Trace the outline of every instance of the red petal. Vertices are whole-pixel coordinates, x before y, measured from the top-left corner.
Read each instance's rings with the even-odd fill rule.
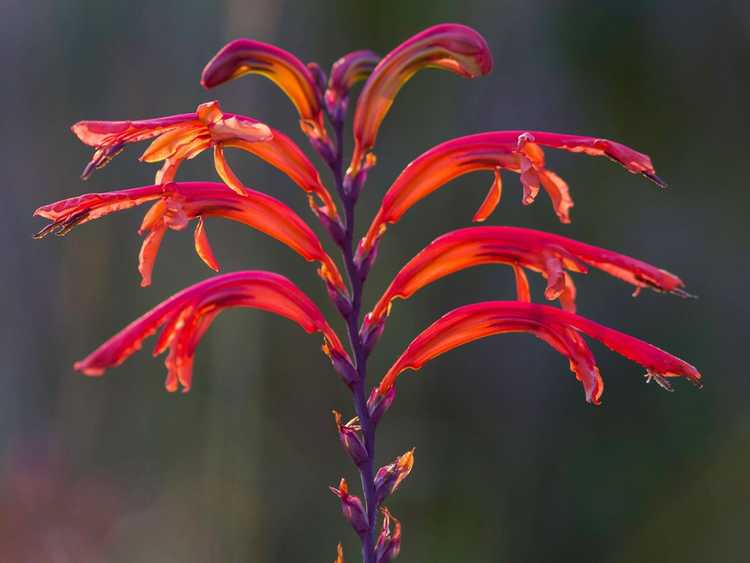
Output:
[[[198,255],[208,267],[217,272],[221,269],[216,259],[206,234],[203,217],[198,219],[194,233],[195,248]]]

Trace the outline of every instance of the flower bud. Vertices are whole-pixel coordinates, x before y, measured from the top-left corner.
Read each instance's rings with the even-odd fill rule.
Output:
[[[333,412],[341,443],[344,449],[349,455],[357,466],[359,466],[370,458],[360,435],[361,428],[356,417],[345,424],[342,424],[342,414],[334,410]]]
[[[395,399],[395,386],[393,386],[383,394],[379,392],[379,388],[374,388],[369,397],[367,403],[368,410],[372,424],[377,425],[384,412],[389,408]]]
[[[376,563],[389,563],[399,555],[401,543],[401,523],[394,517],[393,517],[387,508],[382,507],[381,511],[383,515],[383,519],[382,530],[377,540],[376,547]],[[393,532],[391,529],[391,518],[394,523],[394,527]]]
[[[347,521],[351,524],[355,531],[361,536],[368,532],[369,528],[365,511],[362,502],[358,497],[349,494],[347,481],[342,477],[338,488],[330,487],[331,492],[341,500],[341,504],[342,512]]]
[[[398,457],[391,463],[380,468],[377,473],[374,480],[377,504],[379,505],[384,499],[393,494],[403,480],[408,476],[412,469],[414,462],[413,449]]]
[[[340,376],[342,380],[347,386],[351,387],[352,384],[358,380],[358,373],[348,358],[335,351],[328,349],[327,353],[329,356],[335,370]]]

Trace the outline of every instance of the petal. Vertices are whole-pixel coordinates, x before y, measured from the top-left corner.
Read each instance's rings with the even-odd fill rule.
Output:
[[[377,213],[360,245],[360,254],[368,253],[385,230],[385,225],[395,223],[413,206],[422,199],[451,181],[467,173],[482,170],[494,171],[500,169],[520,173],[524,191],[524,203],[531,203],[542,186],[549,195],[556,212],[562,222],[569,222],[569,210],[573,203],[566,183],[555,174],[544,167],[544,156],[539,146],[544,146],[593,155],[605,155],[622,164],[631,172],[639,172],[650,178],[655,177],[652,166],[648,157],[615,142],[595,138],[542,132],[517,130],[488,132],[453,139],[436,146],[419,156],[404,169],[388,190]]]
[[[492,213],[500,202],[502,191],[502,181],[499,168],[494,170],[494,179],[489,191],[485,199],[475,214],[472,220],[474,222],[484,222]]]
[[[279,47],[248,39],[237,39],[224,46],[209,62],[203,70],[201,81],[203,87],[209,89],[230,80],[252,73],[262,75],[276,83],[292,101],[300,116],[300,124],[303,131],[314,138],[323,139],[327,137],[323,121],[321,104],[314,77],[308,68],[295,56]]]
[[[375,68],[368,79],[358,100],[354,121],[355,147],[348,173],[351,177],[359,172],[370,150],[374,147],[379,127],[390,108],[398,91],[418,71],[425,68],[437,68],[449,71],[465,78],[475,78],[489,73],[492,67],[492,57],[486,42],[478,32],[466,26],[455,24],[441,24],[429,28],[413,36],[386,55]]]
[[[153,268],[155,263],[156,258],[164,236],[166,232],[166,226],[161,226],[148,232],[142,243],[141,249],[139,253],[139,260],[138,269],[141,275],[141,287],[147,287],[151,285]]]
[[[343,548],[341,543],[339,543],[337,547],[337,556],[334,562],[332,563],[344,563]]]
[[[392,388],[399,374],[407,369],[418,370],[428,361],[459,346],[487,336],[512,332],[530,332],[550,343],[557,350],[567,356],[577,377],[583,382],[588,402],[597,403],[601,392],[601,384],[598,379],[598,370],[593,371],[590,353],[582,348],[582,339],[572,339],[568,333],[571,329],[585,334],[601,342],[611,349],[662,377],[686,377],[698,385],[701,375],[693,366],[666,352],[641,340],[609,328],[582,317],[550,306],[517,302],[490,301],[461,307],[446,314],[416,337],[386,374],[379,386],[379,392],[384,395]]]
[[[105,370],[120,364],[142,346],[142,341],[154,334],[159,327],[167,323],[169,332],[160,337],[157,350],[161,352],[167,345],[171,349],[166,363],[170,374],[166,386],[173,391],[178,382],[186,389],[190,386],[194,351],[201,337],[217,314],[226,308],[239,307],[261,309],[287,318],[297,323],[308,333],[321,332],[329,346],[346,357],[340,342],[318,308],[303,292],[287,279],[277,274],[260,271],[243,271],[217,276],[194,285],[173,296],[132,323],[105,343],[83,360],[75,364],[75,369],[87,375],[101,375]]]
[[[220,268],[210,244],[205,229],[203,217],[200,217],[197,222],[194,234],[194,239],[196,252],[206,265],[214,271],[219,272]]]
[[[483,226],[455,230],[438,237],[421,251],[400,270],[372,310],[365,318],[365,330],[370,333],[376,325],[383,323],[390,310],[393,300],[398,298],[407,299],[422,288],[444,277],[467,268],[485,264],[507,264],[513,266],[519,300],[529,301],[529,287],[522,269],[528,269],[542,274],[547,280],[546,299],[558,299],[566,310],[575,310],[575,289],[572,280],[565,270],[586,273],[588,264],[637,287],[650,287],[658,291],[667,291],[686,296],[682,288],[684,284],[678,277],[649,264],[612,251],[586,244],[561,236],[535,230],[516,227],[499,227]]]

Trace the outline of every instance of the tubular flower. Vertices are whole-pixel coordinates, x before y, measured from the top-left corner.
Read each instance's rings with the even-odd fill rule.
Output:
[[[600,138],[533,131],[497,131],[471,135],[453,139],[436,146],[419,156],[406,167],[390,187],[358,250],[360,256],[370,252],[388,224],[396,223],[417,202],[457,177],[479,170],[494,171],[495,179],[485,200],[474,217],[475,222],[485,221],[499,202],[501,193],[500,169],[519,173],[523,189],[523,204],[531,204],[542,186],[549,195],[558,218],[564,223],[570,222],[569,210],[573,203],[566,182],[545,167],[543,146],[596,156],[605,156],[620,164],[632,173],[642,174],[662,187],[664,184],[656,175],[649,157],[621,144]]]
[[[201,76],[201,83],[204,88],[209,89],[228,81],[249,74],[259,74],[273,81],[290,99],[299,113],[301,130],[309,137],[314,140],[327,143],[328,139],[323,119],[321,93],[317,86],[315,76],[311,70],[295,56],[284,49],[258,41],[247,39],[237,39],[224,46],[206,65]]]
[[[394,517],[386,507],[382,507],[383,520],[381,532],[378,537],[376,545],[376,563],[389,563],[399,555],[401,544],[401,525],[399,520]],[[391,524],[391,520],[393,520],[394,525],[392,530]]]
[[[107,369],[117,366],[141,347],[143,341],[163,326],[154,350],[155,357],[170,348],[165,364],[168,371],[166,390],[175,391],[181,385],[184,392],[191,388],[193,359],[197,344],[216,316],[224,309],[238,307],[261,309],[287,318],[299,324],[307,333],[320,332],[324,337],[323,351],[334,361],[349,360],[339,339],[318,308],[301,290],[285,277],[266,271],[242,271],[214,277],[194,285],[176,294],[136,320],[106,342],[86,358],[74,365],[75,369],[89,376],[100,376]]]
[[[492,56],[485,40],[478,32],[466,26],[455,24],[441,24],[429,28],[415,35],[388,53],[377,65],[368,79],[358,100],[353,124],[355,145],[348,175],[355,176],[367,161],[374,163],[373,157],[368,155],[375,144],[379,128],[401,87],[419,70],[427,68],[436,68],[449,71],[464,78],[475,78],[489,73],[492,67]]]
[[[216,171],[231,189],[241,194],[244,187],[229,166],[224,156],[223,148],[238,148],[257,156],[283,172],[310,196],[310,208],[317,214],[323,214],[332,219],[337,217],[336,206],[313,164],[295,143],[282,133],[246,116],[222,112],[217,101],[200,104],[195,113],[138,121],[81,121],[71,128],[81,141],[96,148],[93,158],[84,169],[82,177],[86,178],[96,169],[104,166],[129,143],[155,138],[140,159],[148,162],[164,161],[162,168],[157,172],[155,182],[162,183],[173,181],[181,163],[194,157],[213,146]],[[312,200],[316,195],[320,202]]]
[[[547,281],[545,296],[548,300],[560,299],[564,309],[575,313],[575,287],[566,270],[585,274],[589,265],[635,286],[637,294],[642,288],[650,288],[656,291],[673,293],[685,297],[689,295],[683,290],[684,284],[680,278],[664,270],[625,255],[557,235],[535,230],[515,227],[496,227],[484,226],[455,230],[435,239],[402,268],[365,319],[365,330],[370,331],[385,320],[394,298],[407,299],[420,289],[441,278],[469,267],[493,263],[506,264],[513,267],[516,275],[518,300],[530,301],[528,284],[523,270],[527,269],[540,273]]]
[[[572,329],[600,341],[609,348],[647,369],[647,378],[656,380],[660,385],[669,388],[668,378],[684,376],[699,385],[701,376],[694,366],[650,344],[580,316],[553,307],[516,301],[491,301],[459,307],[443,316],[416,337],[385,375],[379,386],[379,393],[384,395],[392,388],[399,374],[407,369],[418,370],[428,361],[459,346],[487,336],[513,332],[529,332],[542,339],[569,359],[571,370],[583,384],[587,402],[598,404],[604,387],[593,358],[587,348],[581,348],[582,339],[572,339],[570,335]]]
[[[334,121],[340,122],[346,113],[348,105],[349,92],[357,82],[364,80],[369,76],[381,58],[371,50],[359,50],[344,55],[333,64],[324,97],[326,108]]]
[[[306,223],[291,208],[268,195],[244,187],[242,196],[225,188],[224,184],[212,182],[185,182],[148,186],[110,192],[89,194],[64,200],[41,207],[34,214],[53,221],[36,235],[39,239],[52,232],[63,236],[75,226],[106,215],[150,201],[159,200],[144,217],[140,231],[145,237],[140,255],[139,269],[141,273],[143,287],[150,284],[151,274],[161,241],[167,229],[180,230],[185,228],[191,219],[198,218],[195,234],[196,251],[208,266],[215,270],[219,268],[207,239],[203,219],[208,216],[217,216],[236,221],[258,230],[284,243],[307,260],[321,262],[319,274],[336,293],[347,294],[345,284],[332,258],[325,252],[319,239]]]

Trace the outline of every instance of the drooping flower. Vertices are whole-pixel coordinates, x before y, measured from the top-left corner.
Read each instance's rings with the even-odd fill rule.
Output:
[[[487,336],[513,332],[529,332],[543,340],[569,359],[571,369],[584,386],[587,401],[598,405],[603,389],[603,383],[593,357],[588,349],[581,347],[582,339],[571,338],[570,332],[577,331],[599,341],[612,350],[646,368],[648,380],[655,379],[660,385],[669,388],[668,378],[684,376],[696,384],[700,382],[701,375],[692,365],[648,343],[580,316],[551,306],[512,301],[490,301],[459,307],[443,316],[416,337],[384,376],[378,388],[380,394],[385,395],[391,390],[399,374],[406,370],[418,370],[428,361],[459,346]]]
[[[375,144],[379,128],[401,87],[419,70],[430,68],[446,70],[465,78],[475,78],[489,73],[492,67],[492,56],[484,38],[475,30],[459,24],[441,24],[429,28],[415,35],[395,48],[380,61],[367,80],[357,102],[353,126],[355,146],[347,176],[355,177],[368,159],[371,164],[375,158],[369,153]]]
[[[143,341],[163,326],[154,350],[155,357],[170,348],[165,362],[168,372],[166,387],[169,391],[176,391],[180,385],[185,392],[191,388],[193,359],[198,342],[219,313],[228,308],[239,307],[261,309],[287,318],[299,324],[307,333],[320,332],[324,338],[323,350],[334,363],[350,361],[339,339],[318,308],[297,286],[281,275],[263,271],[242,271],[214,277],[196,284],[176,294],[133,322],[98,348],[88,356],[74,365],[76,370],[90,376],[101,376],[105,370],[119,365],[141,347]]]
[[[322,214],[334,220],[337,216],[336,207],[330,193],[324,185],[317,170],[300,148],[287,136],[250,117],[223,112],[217,101],[200,104],[195,112],[139,121],[80,121],[71,128],[82,142],[95,148],[94,155],[81,176],[86,179],[95,169],[103,167],[129,143],[154,139],[140,159],[149,162],[164,162],[156,176],[155,183],[167,183],[173,181],[182,163],[213,147],[215,170],[229,187],[241,195],[244,186],[231,169],[224,156],[224,148],[236,148],[257,156],[283,172],[310,196],[310,207],[317,214]]]
[[[340,499],[342,512],[345,518],[352,526],[357,533],[361,536],[367,533],[369,529],[367,515],[363,503],[359,497],[350,494],[347,481],[342,476],[338,488],[331,486],[329,488],[332,493]]]
[[[167,229],[180,230],[185,228],[191,219],[198,218],[195,234],[196,252],[210,268],[219,270],[205,232],[204,217],[216,216],[236,221],[258,230],[284,243],[307,260],[320,262],[319,274],[337,293],[346,294],[347,290],[334,261],[325,251],[319,239],[306,223],[289,207],[267,194],[244,188],[242,196],[228,189],[223,184],[214,182],[182,182],[147,186],[110,192],[87,194],[46,205],[36,210],[34,214],[53,221],[36,235],[38,239],[54,232],[63,236],[75,226],[112,213],[148,202],[158,200],[145,216],[140,231],[145,236],[140,255],[139,265],[143,287],[150,284],[151,274],[161,241]]]
[[[421,251],[401,269],[369,314],[365,318],[363,331],[370,331],[385,320],[394,299],[407,299],[420,289],[443,277],[467,268],[490,263],[506,264],[513,267],[517,284],[518,300],[530,302],[529,286],[523,269],[539,272],[547,281],[545,297],[550,300],[559,299],[564,309],[575,313],[575,287],[566,270],[586,274],[588,265],[599,269],[634,286],[637,294],[643,287],[687,297],[681,278],[664,270],[622,254],[542,231],[516,227],[483,226],[459,229],[438,237]]]
[[[383,515],[383,520],[381,532],[378,537],[376,544],[376,563],[389,563],[399,555],[401,544],[401,525],[399,520],[394,517],[386,507],[381,507],[381,512]],[[391,525],[391,519],[393,522],[393,528]]]
[[[300,116],[300,126],[303,132],[314,141],[328,143],[328,138],[324,123],[321,99],[322,92],[318,89],[315,76],[311,70],[295,56],[284,49],[258,41],[247,39],[237,39],[224,46],[206,65],[201,76],[201,84],[208,89],[215,87],[230,80],[253,73],[261,75],[271,80],[279,86],[293,103]]]
[[[527,205],[533,202],[542,186],[550,197],[555,211],[561,221],[567,224],[570,220],[569,211],[573,204],[566,182],[546,168],[542,146],[582,153],[592,156],[605,156],[620,164],[632,173],[642,174],[662,187],[663,183],[656,175],[649,157],[621,144],[601,138],[533,131],[495,131],[466,136],[450,140],[434,147],[412,161],[401,173],[388,190],[379,209],[358,249],[360,260],[371,251],[377,240],[385,231],[387,224],[394,224],[417,202],[454,179],[470,172],[485,170],[495,172],[495,178],[488,194],[474,218],[475,223],[486,220],[501,199],[500,169],[519,173],[523,189],[523,203]]]
[[[332,120],[339,122],[343,119],[348,107],[349,92],[356,83],[367,78],[380,60],[380,56],[369,50],[359,50],[344,55],[333,64],[324,97],[327,110]]]

